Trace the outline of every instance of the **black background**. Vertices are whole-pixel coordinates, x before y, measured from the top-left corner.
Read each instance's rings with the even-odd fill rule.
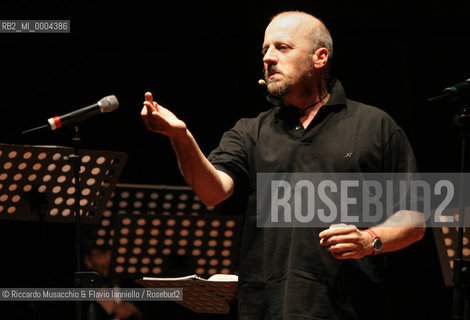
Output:
[[[96,116],[81,125],[82,148],[124,151],[129,157],[120,181],[127,183],[184,185],[168,138],[147,131],[139,117],[145,91],[152,91],[155,99],[185,121],[206,155],[217,145],[220,136],[240,118],[254,116],[269,107],[265,100],[265,89],[256,85],[262,71],[261,46],[265,27],[273,14],[286,9],[297,9],[313,13],[325,22],[334,39],[332,75],[341,80],[349,98],[380,107],[391,115],[404,129],[415,151],[421,172],[457,172],[460,164],[460,137],[451,119],[459,107],[452,105],[430,105],[426,99],[440,94],[443,88],[468,79],[470,70],[470,1],[268,1],[203,3],[174,1],[145,3],[137,1],[31,1],[0,2],[0,19],[71,19],[71,34],[0,34],[0,143],[71,146],[71,131],[67,127],[53,132],[37,132],[22,137],[21,131],[45,124],[49,117],[66,113],[94,103],[107,94],[116,94],[121,106],[112,113]],[[393,293],[397,310],[414,305],[418,319],[450,319],[451,289],[444,288],[431,231],[422,242],[403,252],[404,259],[394,266],[398,286]],[[35,223],[1,221],[4,271],[2,275],[6,285],[27,285],[35,276],[36,228]],[[63,284],[73,270],[73,229],[69,226],[51,224],[48,228],[48,284]]]

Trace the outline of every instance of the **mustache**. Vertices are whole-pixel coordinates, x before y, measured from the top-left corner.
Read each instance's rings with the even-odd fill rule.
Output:
[[[273,65],[268,65],[267,70],[268,74],[269,73],[276,71],[276,66],[272,64]]]
[[[280,73],[280,72],[276,67],[276,65],[272,64],[268,65],[267,67],[263,68],[263,71],[265,78],[268,78],[269,74],[276,72]]]

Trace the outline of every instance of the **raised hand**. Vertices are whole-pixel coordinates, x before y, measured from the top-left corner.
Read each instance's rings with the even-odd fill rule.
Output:
[[[141,116],[145,125],[146,125],[147,129],[157,133],[163,134],[171,138],[181,135],[186,133],[186,124],[175,116],[172,112],[157,103],[153,101],[152,93],[146,91],[144,105],[141,111]]]

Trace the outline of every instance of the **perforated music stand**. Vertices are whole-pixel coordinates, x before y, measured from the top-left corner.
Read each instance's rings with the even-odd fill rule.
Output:
[[[445,286],[449,287],[453,286],[453,272],[454,260],[457,255],[457,250],[456,246],[458,239],[458,228],[447,227],[445,226],[438,228],[433,228],[433,234],[439,258]],[[464,260],[470,261],[470,229],[464,227],[463,249],[462,254],[465,259]],[[454,219],[458,219],[459,208],[450,208],[445,210],[445,216],[454,216]],[[470,215],[470,207],[465,207],[464,216],[467,217]]]
[[[130,278],[137,279],[146,276],[155,277],[180,276],[195,274],[205,277],[218,273],[235,273],[239,236],[241,229],[241,217],[224,215],[212,207],[205,206],[190,188],[185,186],[158,186],[123,184],[118,184],[109,201],[96,231],[95,245],[99,247],[112,244],[112,260],[109,273],[112,278]],[[180,304],[196,312],[219,313],[228,313],[229,303],[237,293],[237,283],[225,283],[220,285],[214,282],[205,284],[179,284],[185,288],[184,300]],[[158,284],[154,282],[148,283],[137,280],[139,284],[151,287]],[[214,301],[210,306],[205,301]]]
[[[105,211],[97,231],[96,245],[113,244],[110,274],[116,277],[138,278],[144,276],[179,276],[196,273],[203,276],[209,276],[216,273],[235,273],[235,263],[238,247],[238,238],[241,228],[241,217],[224,215],[220,213],[213,214],[214,208],[205,206],[188,186],[159,186],[119,184],[115,189]]]
[[[75,198],[74,173],[69,159],[75,153],[73,148],[54,146],[29,146],[0,144],[0,219],[36,221],[40,219],[39,213],[44,215],[44,221],[68,223],[75,223],[74,212]],[[80,150],[81,159],[80,174],[80,214],[82,223],[97,224],[101,214],[104,209],[121,173],[127,158],[126,153],[97,150]]]

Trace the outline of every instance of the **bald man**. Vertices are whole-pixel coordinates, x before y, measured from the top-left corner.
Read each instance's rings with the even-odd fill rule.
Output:
[[[168,136],[174,147],[182,174],[204,203],[211,206],[219,203],[236,193],[246,200],[246,211],[240,249],[239,286],[239,319],[380,319],[380,285],[385,253],[402,249],[421,239],[425,231],[420,212],[397,211],[392,219],[370,229],[362,230],[353,225],[336,225],[324,230],[309,228],[261,228],[256,226],[256,173],[264,172],[414,172],[416,168],[413,152],[402,129],[383,111],[346,98],[343,87],[339,81],[329,77],[329,66],[333,51],[332,39],[325,25],[317,18],[304,12],[290,11],[275,15],[267,27],[262,47],[265,82],[273,108],[259,114],[256,118],[239,120],[233,128],[224,134],[218,147],[206,158],[185,124],[170,111],[153,101],[152,93],[147,92],[141,115],[148,129]]]

